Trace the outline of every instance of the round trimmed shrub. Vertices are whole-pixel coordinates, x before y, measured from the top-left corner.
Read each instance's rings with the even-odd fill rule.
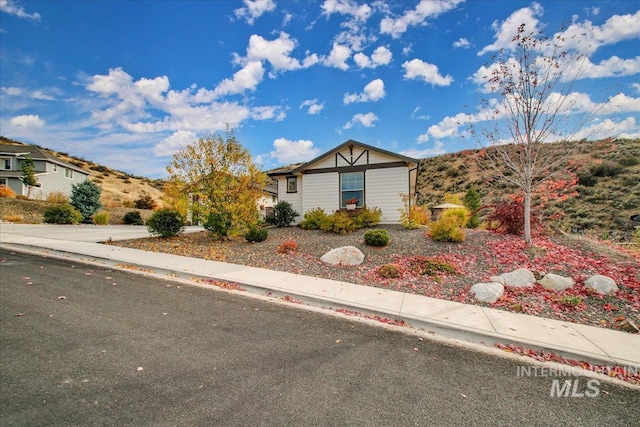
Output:
[[[147,221],[146,225],[150,233],[165,238],[174,236],[182,232],[185,225],[185,220],[181,214],[178,211],[170,209],[160,209],[151,215]]]
[[[144,225],[141,215],[139,211],[129,211],[124,215],[123,220],[124,224],[131,225]]]
[[[109,221],[109,213],[105,211],[99,211],[92,216],[93,223],[97,225],[107,225]]]
[[[367,231],[364,235],[364,240],[366,245],[380,247],[388,245],[390,238],[388,231],[385,229],[372,229]]]
[[[320,228],[322,222],[327,216],[323,209],[319,208],[315,208],[305,213],[303,220],[300,224],[300,227],[306,230],[316,230]]]
[[[80,222],[83,218],[82,214],[69,204],[60,204],[47,208],[43,213],[43,222],[50,224],[76,224]]]
[[[266,240],[268,236],[268,230],[265,228],[251,228],[247,233],[244,238],[249,242],[262,242]]]

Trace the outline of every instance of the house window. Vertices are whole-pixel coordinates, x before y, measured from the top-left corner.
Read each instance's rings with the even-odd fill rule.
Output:
[[[5,170],[11,170],[11,158],[2,158],[1,161],[2,169]]]
[[[297,177],[287,177],[287,193],[296,193],[297,191]]]
[[[58,166],[57,164],[53,164],[53,172],[58,172]]]
[[[346,201],[353,199],[357,199],[356,207],[364,207],[364,172],[351,172],[349,173],[342,173],[340,177],[341,183],[340,187],[341,189],[341,208],[346,208]]]
[[[8,183],[6,178],[0,178],[0,186],[8,186]]]
[[[68,178],[73,179],[74,174],[72,169],[66,168],[65,171],[65,177]]]

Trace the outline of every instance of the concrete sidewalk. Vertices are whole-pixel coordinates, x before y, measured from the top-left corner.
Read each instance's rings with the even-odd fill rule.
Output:
[[[330,309],[345,309],[365,315],[379,316],[392,320],[403,320],[412,327],[426,330],[438,336],[490,346],[500,343],[547,350],[566,357],[596,364],[629,366],[640,368],[640,336],[623,332],[548,319],[377,288],[277,271],[232,264],[94,243],[109,239],[142,237],[134,233],[145,233],[141,226],[132,234],[117,226],[74,229],[75,233],[53,226],[21,226],[2,224],[0,228],[0,248],[35,252],[51,256],[62,256],[88,262],[95,262],[131,270],[134,266],[148,274],[155,273],[165,278],[221,280],[240,284],[250,292],[277,297],[292,297],[312,306]],[[199,231],[195,228],[188,231]]]

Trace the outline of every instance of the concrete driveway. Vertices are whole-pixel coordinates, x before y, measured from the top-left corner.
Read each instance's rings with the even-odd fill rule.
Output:
[[[58,240],[92,242],[101,242],[109,240],[123,240],[149,237],[151,236],[146,227],[142,226],[128,225],[95,225],[91,224],[73,225],[27,224],[1,223],[0,228],[1,234],[12,234],[24,236],[45,238]],[[203,231],[205,228],[198,226],[185,227],[185,232],[189,233]]]

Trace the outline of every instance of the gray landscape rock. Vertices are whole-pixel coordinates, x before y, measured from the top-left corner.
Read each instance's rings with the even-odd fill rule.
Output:
[[[504,286],[500,283],[494,282],[489,283],[480,283],[474,284],[471,288],[469,292],[473,294],[475,298],[479,301],[491,303],[495,302],[503,295],[504,291]]]
[[[508,273],[504,273],[500,275],[489,277],[492,282],[500,283],[508,287],[514,287],[518,288],[525,287],[532,287],[536,280],[534,275],[531,271],[527,269],[521,268]]]
[[[594,275],[587,279],[584,284],[587,288],[596,292],[603,295],[613,294],[618,291],[618,287],[613,279],[607,276],[601,275]]]
[[[570,288],[574,286],[575,282],[572,278],[568,277],[561,276],[553,273],[547,273],[542,279],[538,280],[539,284],[546,289],[557,291],[563,291]]]
[[[365,256],[358,248],[351,246],[342,247],[333,249],[325,254],[320,258],[322,262],[334,265],[348,265],[352,266],[359,265],[364,261]]]

